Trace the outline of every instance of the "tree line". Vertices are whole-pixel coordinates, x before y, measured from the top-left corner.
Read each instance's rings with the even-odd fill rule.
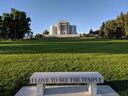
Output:
[[[24,34],[29,34],[31,32],[30,25],[30,21],[31,21],[30,17],[27,17],[26,13],[22,11],[19,11],[13,8],[11,8],[11,12],[9,13],[3,13],[1,17],[0,15],[0,39],[10,39],[15,40],[24,39],[22,38],[26,35]]]
[[[128,38],[128,12],[126,13],[121,12],[119,16],[117,16],[117,18],[113,20],[109,20],[105,22],[103,22],[101,28],[100,26],[99,35],[100,36],[104,38]]]

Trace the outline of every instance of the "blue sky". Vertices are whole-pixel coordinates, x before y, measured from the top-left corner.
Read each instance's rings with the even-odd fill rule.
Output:
[[[10,8],[14,8],[18,10],[24,11],[26,12],[28,17],[30,17],[32,21],[31,24],[31,28],[34,33],[35,34],[43,32],[43,30],[48,29],[50,25],[52,25],[56,23],[56,21],[64,19],[65,20],[69,21],[71,24],[76,25],[77,25],[77,31],[80,33],[87,32],[91,29],[95,30],[100,28],[99,27],[101,26],[102,22],[107,20],[116,18],[116,16],[120,14],[121,10],[123,12],[128,12],[128,0],[1,0],[0,5],[0,15],[5,12],[10,12]]]

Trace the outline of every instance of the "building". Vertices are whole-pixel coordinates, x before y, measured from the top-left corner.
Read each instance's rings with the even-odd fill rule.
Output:
[[[70,23],[65,20],[62,20],[58,22],[56,23],[58,24],[50,26],[50,34],[48,35],[64,35],[77,34],[76,29],[76,25],[70,25]]]
[[[25,35],[23,38],[24,39],[31,39],[33,36],[33,32],[30,32],[26,34]]]

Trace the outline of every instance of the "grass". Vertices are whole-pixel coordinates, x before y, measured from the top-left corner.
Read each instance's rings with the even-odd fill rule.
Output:
[[[102,73],[105,78],[105,84],[109,85],[121,95],[119,96],[128,96],[128,40],[123,40],[101,39],[97,39],[75,38],[65,38],[61,39],[50,38],[48,39],[40,40],[36,40],[14,41],[0,41],[0,96],[14,96],[15,93],[24,85],[29,85],[29,78],[33,72],[38,71],[46,71],[44,72],[51,71],[97,71],[101,73]]]

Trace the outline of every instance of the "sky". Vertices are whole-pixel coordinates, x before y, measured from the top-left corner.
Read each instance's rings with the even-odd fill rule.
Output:
[[[95,30],[99,29],[102,23],[103,22],[111,19],[115,19],[120,13],[121,12],[128,12],[128,0],[1,0],[0,5],[0,15],[1,15],[5,12],[10,12],[12,7],[20,11],[23,11],[27,13],[27,16],[31,18],[31,29],[34,34],[42,33],[44,30],[49,29],[49,26],[52,25],[56,24],[57,21],[62,20],[66,20],[70,22],[70,24],[78,26],[77,27],[77,32],[80,33],[87,32],[91,29]]]

